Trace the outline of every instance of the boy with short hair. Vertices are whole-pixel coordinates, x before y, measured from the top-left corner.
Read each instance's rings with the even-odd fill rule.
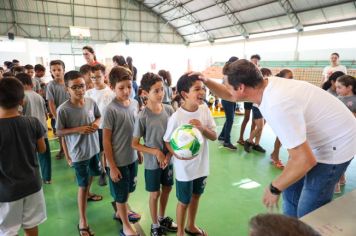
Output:
[[[54,134],[56,134],[56,129],[55,125],[57,116],[57,108],[69,98],[68,94],[65,87],[64,78],[65,66],[63,61],[59,60],[52,60],[50,63],[50,71],[53,78],[54,79],[47,84],[46,98],[48,101],[48,105],[50,113],[52,119],[51,121],[51,125],[53,129]],[[62,159],[64,154],[63,152],[62,141],[59,136],[60,148],[60,152],[56,156],[56,160]]]
[[[91,79],[92,75],[92,66],[87,64],[85,64],[80,67],[80,70],[79,70],[83,77],[85,81],[86,85],[86,87],[88,90],[94,88],[94,85]]]
[[[149,204],[152,221],[151,232],[151,236],[157,236],[166,235],[164,231],[177,232],[177,226],[169,216],[165,217],[165,212],[169,196],[173,183],[173,166],[170,161],[172,154],[166,149],[163,137],[166,130],[169,117],[174,113],[173,107],[162,103],[164,95],[164,89],[162,77],[152,73],[145,73],[141,81],[141,87],[143,91],[143,95],[148,98],[146,107],[140,112],[135,122],[132,145],[136,149],[144,153],[146,191],[150,192],[149,200]],[[142,136],[144,140],[144,145],[139,144]],[[160,208],[158,214],[158,201],[160,201]]]
[[[24,91],[25,95],[23,105],[22,104],[23,109],[22,114],[25,116],[29,116],[36,117],[41,123],[45,129],[44,139],[46,146],[46,152],[42,154],[40,152],[38,155],[42,175],[42,179],[45,184],[51,184],[51,155],[47,131],[48,131],[47,124],[47,112],[44,99],[40,95],[33,91],[33,83],[30,76],[25,73],[16,74],[16,78],[20,80],[24,87]]]
[[[94,85],[94,88],[87,90],[85,96],[91,98],[95,101],[98,106],[100,113],[104,115],[107,106],[115,97],[115,93],[111,90],[109,86],[104,83],[105,75],[105,66],[101,64],[97,64],[91,67],[92,71],[92,76],[91,78]],[[104,149],[103,148],[102,136],[103,128],[103,119],[101,119],[99,126],[98,132],[99,136],[100,151],[101,159],[102,172],[99,179],[99,185],[102,186],[106,185],[105,161],[105,157],[103,154]]]
[[[23,228],[26,236],[38,236],[38,225],[42,223],[46,220],[46,208],[36,154],[36,151],[42,153],[46,150],[44,139],[45,130],[37,118],[20,116],[18,112],[19,105],[23,103],[24,91],[22,84],[17,79],[11,78],[5,78],[0,80],[0,180],[0,207],[1,211],[0,216],[0,235],[18,235],[18,231]]]
[[[138,103],[135,99],[130,99],[130,95],[132,88],[132,73],[126,68],[117,66],[112,69],[109,75],[111,89],[115,92],[116,96],[114,100],[107,106],[104,118],[103,138],[104,150],[108,166],[107,172],[110,177],[109,182],[110,190],[111,194],[114,199],[117,210],[114,217],[122,222],[123,228],[120,232],[120,236],[131,235],[138,235],[128,221],[137,222],[142,216],[128,209],[128,198],[130,193],[135,191],[137,179],[138,159],[142,160],[142,156],[131,147],[132,135],[134,128],[134,124],[138,111]]]
[[[58,135],[63,137],[63,146],[66,158],[69,165],[74,167],[79,188],[78,193],[78,200],[79,218],[78,230],[80,235],[94,235],[91,231],[88,224],[86,216],[87,198],[91,180],[91,176],[96,176],[100,175],[98,154],[100,150],[99,146],[97,130],[99,126],[100,118],[100,113],[96,104],[92,99],[84,97],[85,91],[85,82],[81,74],[76,71],[68,71],[63,78],[67,89],[70,95],[70,99],[66,101],[58,108],[56,124]]]
[[[29,75],[32,81],[33,85],[33,91],[37,92],[38,94],[41,89],[41,87],[39,81],[37,81],[34,77],[35,72],[34,71],[34,67],[32,65],[28,64],[24,66],[25,72],[25,73]]]
[[[206,232],[195,225],[196,216],[200,197],[203,193],[206,185],[207,176],[209,175],[209,156],[208,143],[207,139],[215,141],[217,137],[215,129],[216,125],[208,106],[204,104],[205,94],[205,87],[202,81],[195,75],[184,74],[177,82],[177,91],[184,101],[183,105],[171,116],[168,122],[166,133],[163,138],[169,151],[175,155],[173,161],[176,178],[176,194],[178,199],[177,212],[178,236],[183,236],[184,232],[190,235],[206,235]],[[202,133],[204,140],[201,152],[194,158],[189,160],[183,159],[176,155],[169,143],[173,132],[179,126],[188,123],[193,125]],[[186,228],[184,228],[185,224],[187,209],[188,211],[188,219]]]
[[[46,94],[46,84],[45,75],[46,69],[43,65],[39,64],[37,64],[34,66],[34,70],[35,74],[34,78],[40,85],[40,89],[39,93],[45,100]]]

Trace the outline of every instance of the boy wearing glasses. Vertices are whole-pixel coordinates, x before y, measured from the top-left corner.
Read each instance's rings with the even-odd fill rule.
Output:
[[[80,235],[95,235],[91,231],[88,224],[86,216],[87,197],[91,180],[91,176],[100,176],[98,152],[100,152],[98,133],[96,132],[99,128],[100,116],[100,112],[98,107],[92,99],[84,97],[85,93],[85,82],[81,74],[77,71],[68,71],[63,78],[67,89],[70,95],[70,99],[65,102],[58,108],[57,115],[57,120],[56,124],[58,135],[64,137],[63,146],[66,158],[69,165],[74,167],[79,188],[78,193],[78,198],[79,219],[78,230]]]
[[[101,64],[96,65],[91,67],[91,74],[92,74],[91,78],[93,85],[94,83],[94,88],[87,90],[84,97],[88,97],[94,100],[98,106],[100,113],[104,116],[106,109],[107,105],[115,98],[115,93],[111,90],[109,86],[104,83],[105,77],[105,66]],[[100,157],[102,169],[101,170],[102,172],[99,179],[99,186],[103,186],[107,184],[106,180],[105,165],[105,157],[103,154],[103,143],[102,138],[103,130],[102,132],[103,126],[103,119],[100,120],[98,132],[99,136],[100,151],[101,159]]]

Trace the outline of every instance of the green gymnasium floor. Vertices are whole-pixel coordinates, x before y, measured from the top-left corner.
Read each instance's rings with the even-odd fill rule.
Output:
[[[267,125],[263,133],[261,145],[267,149],[266,155],[253,152],[247,155],[241,146],[235,152],[222,148],[218,142],[210,142],[210,173],[206,190],[201,199],[197,220],[198,226],[208,231],[210,236],[222,235],[227,236],[240,236],[248,234],[248,220],[257,213],[263,213],[267,212],[266,208],[262,205],[261,200],[264,189],[281,171],[270,165],[269,154],[272,150],[275,136]],[[74,171],[69,168],[64,160],[58,161],[54,159],[58,145],[58,141],[51,141],[53,161],[53,184],[44,186],[48,217],[48,220],[40,226],[40,235],[63,236],[71,236],[78,235],[77,228],[78,216],[76,196],[77,192],[77,187],[74,176]],[[113,210],[110,203],[111,199],[108,186],[99,187],[96,179],[92,188],[92,192],[104,195],[104,199],[99,202],[89,202],[87,213],[90,226],[98,236],[117,236],[122,224],[112,220]],[[149,236],[150,224],[151,224],[148,205],[148,194],[144,190],[143,167],[142,165],[139,171],[138,187],[129,200],[130,206],[136,211],[142,214],[142,219],[136,227],[141,227],[145,234]],[[355,160],[349,168],[347,174],[347,183],[343,191],[348,192],[356,188],[356,172],[350,170],[356,167]],[[175,218],[175,210],[176,202],[175,191],[172,192],[167,212],[170,217]],[[235,118],[232,134],[232,141],[236,141],[238,136],[240,124],[242,120],[241,116]],[[240,188],[254,183],[250,181],[256,181],[261,186],[249,189]],[[224,118],[217,118],[218,132],[222,129]],[[284,149],[281,153],[283,163],[287,161],[287,154]]]

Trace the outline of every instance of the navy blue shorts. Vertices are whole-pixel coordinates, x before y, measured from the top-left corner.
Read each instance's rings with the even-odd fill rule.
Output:
[[[253,120],[260,119],[264,118],[263,117],[259,109],[258,108],[253,106],[252,109],[253,116]]]

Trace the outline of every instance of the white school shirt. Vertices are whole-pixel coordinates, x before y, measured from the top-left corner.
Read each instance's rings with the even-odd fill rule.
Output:
[[[194,159],[188,160],[181,160],[173,157],[173,164],[175,172],[176,179],[179,181],[189,181],[205,176],[209,176],[209,153],[208,142],[207,138],[203,136],[204,140],[202,150]],[[181,125],[188,124],[190,120],[195,119],[199,120],[203,125],[215,131],[216,125],[211,113],[208,107],[204,104],[199,106],[197,111],[193,112],[185,111],[182,107],[178,108],[176,112],[169,118],[166,132],[163,138],[165,142],[169,142],[172,134],[175,129]]]
[[[269,77],[267,85],[263,93],[262,101],[259,108],[263,116],[282,143],[288,150],[298,146],[307,140],[319,163],[332,164],[340,164],[352,159],[356,152],[356,120],[344,104],[332,95],[318,87],[304,81],[291,80],[275,77]]]
[[[115,98],[115,93],[108,87],[110,86],[107,86],[103,89],[99,90],[95,88],[93,88],[91,89],[86,91],[85,97],[87,97],[91,98],[95,101],[98,106],[100,113],[102,116],[100,120],[99,127],[101,130],[103,127],[103,119],[107,105]]]

